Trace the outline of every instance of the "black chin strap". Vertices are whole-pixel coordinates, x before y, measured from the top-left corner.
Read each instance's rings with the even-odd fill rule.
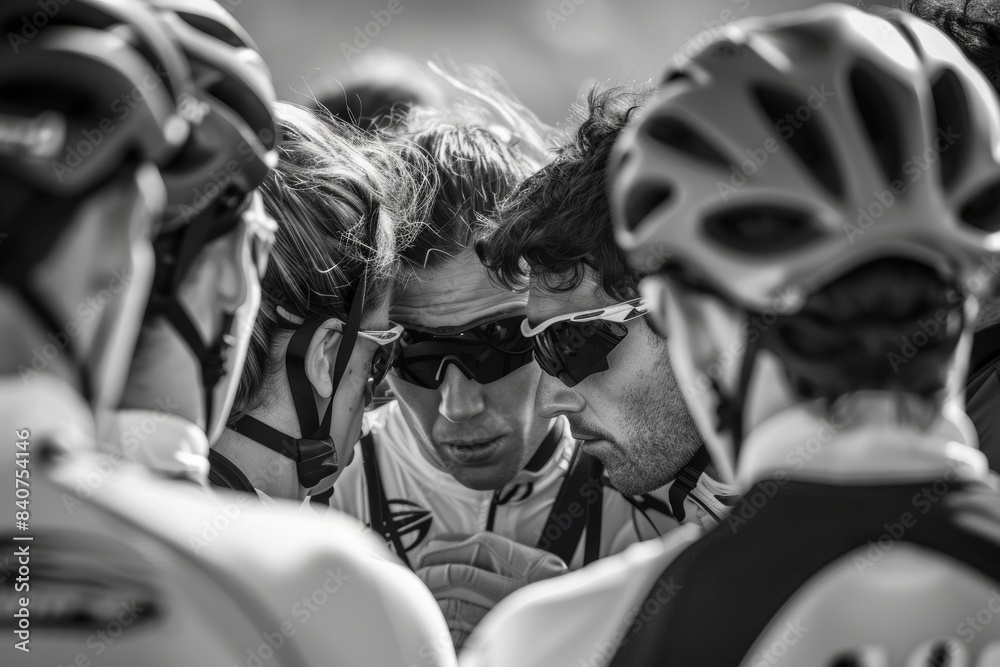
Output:
[[[671,485],[668,494],[670,509],[673,515],[679,522],[683,522],[686,516],[686,511],[684,505],[687,498],[695,488],[701,476],[711,462],[711,457],[707,448],[703,443],[685,466],[681,469]]]
[[[334,366],[331,399],[321,420],[316,409],[312,386],[306,374],[305,366],[308,347],[315,333],[328,317],[318,317],[308,320],[297,328],[290,341],[286,353],[286,369],[290,390],[303,438],[294,438],[271,427],[248,415],[242,417],[230,426],[233,430],[296,462],[299,482],[304,488],[311,488],[339,470],[337,451],[330,432],[334,400],[357,340],[365,297],[365,281],[363,277],[359,283],[342,336]]]
[[[148,316],[154,317],[162,315],[181,337],[199,362],[203,384],[206,427],[206,431],[211,428],[212,412],[214,405],[214,389],[225,374],[225,359],[223,355],[224,340],[231,330],[234,314],[224,315],[220,336],[209,346],[205,345],[197,328],[176,297],[152,296]]]
[[[719,400],[717,408],[718,432],[724,432],[728,431],[731,435],[734,459],[734,466],[739,456],[744,438],[744,414],[747,393],[758,353],[762,347],[759,339],[748,343],[742,361],[736,391],[733,396],[728,396],[716,379],[712,379],[712,386]]]

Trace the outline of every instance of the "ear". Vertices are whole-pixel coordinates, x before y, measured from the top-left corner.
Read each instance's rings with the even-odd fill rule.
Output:
[[[305,369],[307,378],[319,395],[324,398],[328,398],[332,395],[333,389],[330,375],[332,367],[332,361],[336,356],[342,336],[342,323],[336,319],[331,318],[326,321],[317,329],[309,343],[305,358]]]

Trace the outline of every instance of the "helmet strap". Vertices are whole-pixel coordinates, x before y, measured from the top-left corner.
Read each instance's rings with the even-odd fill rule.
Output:
[[[312,488],[339,470],[337,450],[330,432],[335,397],[357,340],[366,292],[363,276],[355,294],[335,360],[330,401],[322,418],[316,408],[312,385],[307,378],[305,367],[309,344],[317,331],[330,318],[323,316],[311,318],[298,327],[289,342],[285,357],[288,382],[302,437],[294,438],[262,423],[247,414],[230,426],[233,430],[296,462],[299,484],[305,488]]]

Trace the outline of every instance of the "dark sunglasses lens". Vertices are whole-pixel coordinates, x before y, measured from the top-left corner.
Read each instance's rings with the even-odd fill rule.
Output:
[[[440,336],[418,332],[407,331],[404,335],[400,354],[394,365],[402,379],[426,388],[435,389],[439,387],[443,376],[442,363],[449,359],[468,377],[482,384],[487,384],[498,380],[532,361],[532,344],[519,331],[520,318],[508,318],[454,335]]]
[[[398,339],[394,342],[378,346],[373,356],[370,373],[374,386],[378,386],[384,379],[389,370],[391,369],[398,352],[399,344]]]
[[[584,323],[562,322],[552,325],[536,338],[536,352],[538,352],[539,363],[547,373],[558,378],[568,387],[572,387],[592,375],[609,369],[607,357],[627,335],[627,329],[624,324],[598,320]]]

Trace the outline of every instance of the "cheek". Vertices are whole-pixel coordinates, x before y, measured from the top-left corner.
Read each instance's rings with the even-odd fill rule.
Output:
[[[510,422],[520,422],[530,424],[534,422],[548,423],[548,420],[539,418],[535,412],[535,401],[541,370],[536,364],[531,363],[497,381],[484,386],[483,391],[486,402],[487,410]]]
[[[440,404],[440,391],[424,388],[401,380],[390,372],[388,381],[393,393],[398,399],[404,410],[409,413],[409,422],[414,423],[419,423],[426,435],[430,433],[434,422],[437,417]]]
[[[331,428],[341,461],[345,461],[350,453],[350,448],[359,440],[364,411],[365,390],[367,382],[364,366],[353,359],[347,373],[337,389],[331,422]]]

